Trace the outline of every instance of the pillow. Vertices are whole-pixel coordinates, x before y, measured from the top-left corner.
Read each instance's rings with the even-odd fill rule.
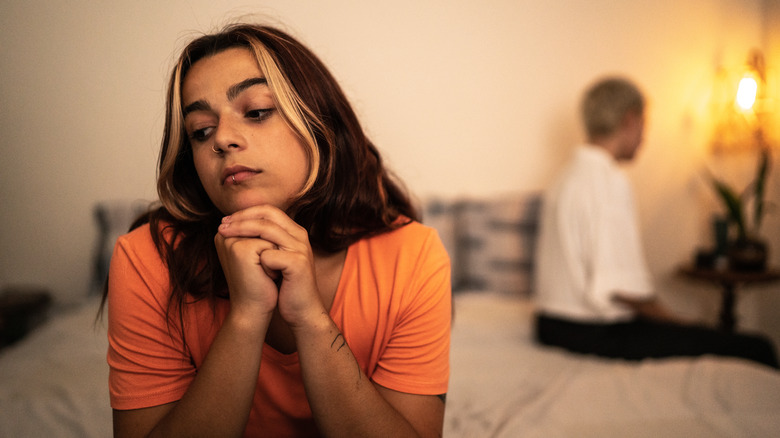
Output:
[[[458,281],[458,269],[455,268],[459,265],[458,256],[456,229],[456,225],[458,214],[458,202],[452,199],[436,198],[432,198],[423,203],[422,214],[423,223],[437,230],[439,237],[448,253],[451,262],[452,272],[451,271],[453,288]]]
[[[453,291],[490,291],[513,295],[528,296],[533,288],[532,272],[541,197],[537,192],[478,198],[445,199],[441,198],[430,199],[423,205],[425,223],[437,229],[452,261],[452,277]]]
[[[459,277],[456,289],[485,290],[514,295],[528,296],[532,290],[532,276],[540,197],[534,194],[517,194],[479,200],[462,201],[456,227]]]
[[[90,294],[102,293],[103,285],[107,277],[111,258],[116,240],[121,235],[127,233],[132,222],[149,208],[151,202],[138,200],[108,200],[97,203],[94,207],[93,211],[98,227],[98,239],[94,256],[93,276]]]

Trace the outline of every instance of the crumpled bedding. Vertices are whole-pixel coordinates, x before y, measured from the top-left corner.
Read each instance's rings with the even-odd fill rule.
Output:
[[[780,428],[780,372],[744,360],[709,357],[631,362],[575,355],[557,349],[537,346],[531,340],[532,305],[525,299],[484,292],[456,294],[452,336],[450,385],[445,416],[445,437],[776,437]],[[105,437],[113,435],[107,387],[108,367],[105,360],[107,345],[104,325],[93,326],[99,302],[96,298],[77,309],[56,317],[18,343],[0,351],[0,437]]]
[[[451,347],[451,376],[445,418],[445,437],[773,437],[780,436],[780,372],[748,361],[717,357],[680,358],[634,362],[571,354],[560,349],[536,345],[531,338],[532,304],[526,299],[483,292],[456,294]]]
[[[99,303],[99,297],[94,297],[81,306],[57,315],[25,338],[0,352],[0,437],[76,437],[83,438],[112,436],[112,422],[107,385],[108,367],[106,361],[107,341],[104,324],[94,325]]]

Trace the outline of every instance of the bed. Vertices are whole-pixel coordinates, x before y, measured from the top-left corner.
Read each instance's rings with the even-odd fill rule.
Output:
[[[0,350],[0,437],[108,437],[112,435],[111,411],[107,386],[108,366],[106,362],[107,340],[105,323],[96,319],[100,306],[102,286],[116,238],[127,230],[131,222],[149,204],[143,201],[118,199],[101,202],[94,207],[94,215],[98,238],[95,243],[91,282],[84,292],[82,302],[56,306],[50,310],[47,321],[17,343]]]
[[[629,362],[582,356],[535,344],[531,338],[533,248],[539,202],[537,194],[518,193],[479,199],[428,199],[423,203],[425,221],[438,229],[453,261],[454,308],[451,356],[451,376],[445,418],[445,437],[644,437],[771,437],[780,435],[780,372],[742,360],[710,357]],[[0,351],[0,437],[102,437],[111,436],[111,411],[108,404],[105,324],[94,324],[100,298],[93,293],[79,307],[54,313],[45,324],[17,343]],[[100,247],[111,247],[115,236],[135,210],[119,203],[107,207]],[[101,248],[96,259],[96,275],[101,275],[107,261]]]
[[[456,294],[451,356],[451,376],[445,422],[445,437],[773,437],[780,436],[780,373],[767,367],[740,360],[710,357],[687,359],[646,360],[639,363],[574,355],[555,348],[540,347],[531,340],[531,320],[533,305],[526,299],[488,292]]]
[[[451,376],[445,418],[444,437],[780,437],[780,372],[743,360],[711,357],[652,360],[633,362],[572,354],[560,349],[541,346],[534,342],[531,328],[534,310],[532,273],[540,198],[537,193],[512,193],[480,198],[428,199],[425,203],[425,221],[438,229],[453,262],[454,309],[451,354]]]
[[[25,338],[0,352],[0,437],[108,437],[112,436],[111,412],[107,390],[108,368],[106,361],[107,342],[104,324],[94,324],[99,305],[99,297],[91,297],[76,308],[57,311],[47,322]]]

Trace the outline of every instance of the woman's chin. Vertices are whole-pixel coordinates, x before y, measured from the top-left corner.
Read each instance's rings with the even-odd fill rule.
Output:
[[[271,200],[259,197],[245,197],[241,199],[236,199],[222,206],[218,206],[219,210],[226,215],[230,215],[243,210],[258,206],[267,205],[271,205],[284,211],[286,211],[290,206],[290,202],[275,202]]]

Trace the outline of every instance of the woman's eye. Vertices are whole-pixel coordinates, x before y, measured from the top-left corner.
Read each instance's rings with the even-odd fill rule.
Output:
[[[195,130],[190,134],[190,138],[192,141],[201,142],[207,139],[213,130],[213,128],[209,127]]]
[[[265,119],[271,115],[273,108],[267,109],[257,109],[248,111],[245,116],[248,118],[253,119],[260,121]]]

